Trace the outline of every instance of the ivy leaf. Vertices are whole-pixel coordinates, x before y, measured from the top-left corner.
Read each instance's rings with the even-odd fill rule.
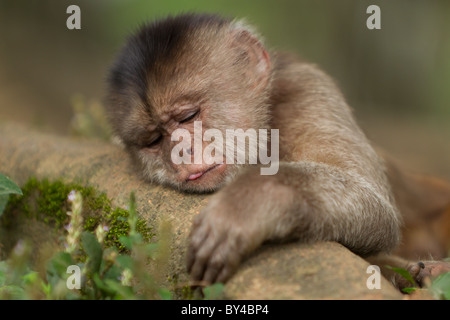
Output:
[[[1,217],[3,213],[9,198],[9,194],[3,194],[1,195],[0,196],[0,217]]]
[[[116,259],[117,264],[123,269],[132,269],[133,264],[133,260],[130,256],[126,255],[119,255]]]
[[[220,283],[215,283],[215,284],[208,286],[203,289],[204,297],[205,300],[214,300],[218,299],[221,295],[225,287],[224,288],[224,284]]]
[[[134,300],[136,299],[136,295],[133,291],[133,287],[124,286],[120,284],[120,282],[115,281],[107,279],[105,282],[109,289],[109,290],[113,291],[115,295],[114,299],[125,299],[129,300],[133,299]]]
[[[97,239],[92,233],[86,231],[81,234],[81,239],[83,247],[89,259],[88,267],[93,274],[99,272],[100,266],[102,259],[103,252],[102,248]]]
[[[109,279],[117,281],[117,279],[119,279],[122,273],[122,269],[118,266],[114,265],[113,264],[110,268],[104,271],[102,271],[102,278],[104,281]]]
[[[119,242],[123,245],[129,250],[132,250],[133,242],[131,238],[127,236],[120,236],[119,238]]]
[[[34,271],[30,271],[29,273],[25,274],[22,278],[23,281],[26,286],[30,286],[37,283],[40,279],[39,277],[39,273]]]
[[[6,261],[4,260],[2,261],[0,261],[0,288],[6,285],[7,277],[8,265]]]
[[[11,180],[6,176],[0,173],[0,217],[1,217],[3,213],[9,198],[9,194],[16,194],[23,195],[23,194],[20,188]]]
[[[0,195],[15,194],[23,195],[22,191],[21,190],[17,185],[16,183],[15,183],[6,176],[5,175],[0,173]]]
[[[450,300],[450,272],[448,272],[438,276],[432,283],[431,286],[431,290],[435,295],[438,299],[443,299]]]
[[[416,284],[413,278],[410,273],[406,270],[402,268],[393,267],[389,266],[385,266],[389,269],[392,270],[400,275],[405,279],[415,286]]]
[[[164,288],[159,288],[157,291],[162,300],[170,300],[172,299],[172,295],[170,291],[168,289]]]
[[[413,287],[409,287],[407,288],[403,288],[401,291],[407,294],[409,294],[417,290],[417,288]]]
[[[65,252],[58,252],[48,263],[46,271],[46,275],[48,283],[54,288],[59,281],[65,279],[67,274],[67,267],[75,264],[70,254]]]
[[[146,244],[143,246],[147,255],[151,256],[158,250],[160,246],[159,243],[148,243],[150,244]]]
[[[109,286],[102,280],[98,274],[99,273],[97,273],[93,275],[93,280],[97,288],[102,291],[107,295],[111,296],[115,294],[115,289]]]

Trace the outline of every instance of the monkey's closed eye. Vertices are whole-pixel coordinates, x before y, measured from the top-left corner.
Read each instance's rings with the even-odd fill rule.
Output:
[[[182,120],[178,122],[180,123],[184,123],[188,122],[193,119],[199,114],[199,110],[196,111],[190,114],[185,118]]]
[[[160,135],[158,136],[149,143],[144,146],[147,148],[152,148],[158,145],[162,140],[162,135]]]

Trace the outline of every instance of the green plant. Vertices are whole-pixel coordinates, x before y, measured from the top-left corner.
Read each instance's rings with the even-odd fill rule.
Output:
[[[450,300],[450,272],[442,274],[437,277],[431,281],[432,282],[425,287],[431,292],[435,299]],[[416,283],[410,273],[406,269],[393,267],[389,266],[385,266],[392,270],[408,281],[412,286],[401,289],[403,292],[409,294],[419,289],[418,288]]]
[[[113,207],[111,201],[104,193],[100,193],[93,188],[59,180],[53,181],[31,178],[22,186],[23,196],[14,195],[10,197],[5,212],[0,221],[3,228],[14,228],[19,221],[35,220],[44,222],[54,229],[56,235],[62,236],[60,250],[51,256],[45,256],[37,268],[32,254],[33,250],[31,243],[21,239],[10,252],[8,260],[0,262],[0,299],[168,299],[174,296],[184,299],[219,299],[223,290],[223,285],[217,284],[205,288],[200,292],[192,290],[188,284],[178,282],[178,274],[173,274],[168,277],[165,271],[169,260],[171,231],[169,223],[163,221],[160,226],[158,243],[151,243],[154,233],[137,214],[134,195],[131,195],[129,205],[125,208]],[[76,269],[79,269],[81,282],[80,289],[68,289],[75,284]],[[166,289],[162,284],[167,285],[171,290]]]
[[[73,191],[77,191],[82,195],[84,204],[83,209],[83,230],[93,232],[101,225],[109,227],[104,239],[104,244],[106,247],[115,246],[122,252],[127,250],[123,244],[119,241],[120,236],[128,234],[129,230],[129,225],[126,221],[130,211],[119,207],[114,208],[105,193],[100,193],[93,188],[74,183],[66,183],[60,180],[50,181],[47,179],[39,180],[32,177],[22,186],[23,196],[19,197],[15,195],[11,196],[8,203],[3,217],[1,222],[7,229],[9,225],[16,223],[17,219],[34,219],[45,222],[48,226],[52,226],[59,233],[63,226],[68,225],[70,218],[66,213],[70,208],[70,203],[67,196]],[[153,236],[151,228],[147,227],[146,222],[142,219],[138,219],[137,224],[137,229],[142,235],[145,241],[149,242]]]
[[[223,292],[225,287],[224,288],[224,284],[220,283],[216,283],[214,284],[213,284],[204,288],[203,291],[204,296],[204,300],[216,300],[222,297]]]
[[[158,243],[147,243],[137,227],[139,219],[136,212],[134,194],[130,195],[129,213],[124,222],[130,227],[128,233],[119,237],[119,241],[127,249],[127,253],[121,253],[118,248],[114,246],[107,248],[104,244],[107,228],[103,225],[98,225],[94,233],[83,230],[82,212],[83,200],[80,192],[74,191],[68,195],[72,210],[68,213],[70,218],[65,239],[65,249],[56,252],[48,262],[44,276],[32,270],[29,266],[31,247],[28,243],[20,242],[15,247],[8,260],[0,262],[0,299],[171,299],[171,292],[159,285],[154,277],[147,272],[147,264],[151,262],[155,263],[159,269],[165,262],[161,259],[168,256],[164,251],[168,246],[164,241],[164,235]]]
[[[414,292],[417,288],[416,283],[410,273],[406,269],[395,267],[389,266],[385,266],[389,269],[395,272],[401,276],[403,278],[408,281],[408,283],[412,286],[404,288],[401,291],[408,294]]]
[[[430,289],[432,293],[436,299],[441,299],[450,300],[450,272],[448,272],[438,276],[431,284]]]
[[[22,195],[22,192],[20,188],[11,180],[6,176],[0,173],[0,215],[1,217],[3,213],[7,203],[8,203],[9,195],[11,194],[15,194]]]

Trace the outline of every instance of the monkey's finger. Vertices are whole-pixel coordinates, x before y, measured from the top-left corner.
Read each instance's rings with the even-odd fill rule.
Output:
[[[204,215],[202,211],[201,213],[196,215],[193,219],[192,224],[192,228],[194,228],[198,227],[203,219]]]
[[[224,248],[227,244],[227,240],[225,239],[220,246],[216,247],[214,251],[213,255],[209,261],[204,274],[203,279],[207,283],[215,283],[218,276],[221,272],[227,262],[227,256],[228,256],[226,248]]]
[[[216,282],[224,283],[225,282],[234,274],[241,260],[241,255],[236,252],[230,252],[232,253],[227,256],[226,262],[224,266],[218,275],[215,281]]]
[[[187,252],[186,259],[186,266],[188,274],[190,274],[195,260],[195,254],[196,248],[195,248],[191,245],[190,245]]]
[[[224,267],[224,263],[225,262],[221,261],[220,262],[212,263],[208,264],[204,273],[203,280],[206,284],[211,284],[215,283],[218,276],[221,272]]]
[[[205,271],[208,264],[209,260],[213,254],[213,252],[218,245],[223,241],[224,234],[218,236],[211,232],[210,235],[202,245],[197,251],[195,255],[195,260],[192,266],[190,273],[192,280],[202,280]]]
[[[202,220],[196,219],[199,216],[196,216],[194,220],[194,224],[189,235],[189,245],[186,258],[187,258],[187,270],[189,274],[196,257],[197,251],[207,239],[209,235],[210,231],[210,226],[206,223],[194,225]]]
[[[204,275],[204,281],[210,283],[220,282],[224,282],[234,273],[238,266],[241,260],[241,252],[237,249],[236,242],[231,238],[227,232],[227,238],[221,242],[220,246],[216,247],[210,260]]]
[[[191,230],[191,233],[189,237],[189,246],[187,252],[186,258],[187,272],[191,274],[192,267],[195,261],[197,253],[197,251],[201,246],[205,241],[206,243],[209,233],[209,228],[205,227],[204,227],[199,230]]]

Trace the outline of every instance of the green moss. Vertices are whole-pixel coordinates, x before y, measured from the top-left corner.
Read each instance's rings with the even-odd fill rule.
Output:
[[[84,225],[84,229],[87,230],[94,230],[96,225],[98,225],[98,219],[90,217],[90,218],[85,219]]]
[[[105,247],[115,246],[121,251],[126,250],[119,241],[119,237],[128,234],[130,228],[126,218],[129,214],[128,210],[121,208],[112,208],[111,201],[104,193],[100,193],[92,187],[87,187],[77,184],[66,184],[59,180],[55,181],[50,181],[46,179],[40,181],[35,178],[30,178],[22,188],[23,196],[16,196],[12,195],[2,218],[2,225],[7,227],[8,223],[8,217],[23,213],[27,218],[31,218],[43,221],[59,230],[69,223],[69,217],[66,212],[70,210],[70,205],[67,198],[69,193],[73,190],[79,191],[83,198],[83,217],[84,224],[83,228],[87,231],[94,232],[98,225],[102,224],[109,227],[105,240]],[[151,228],[147,227],[146,222],[139,218],[137,225],[137,230],[143,237],[144,241],[150,241],[153,235]]]

